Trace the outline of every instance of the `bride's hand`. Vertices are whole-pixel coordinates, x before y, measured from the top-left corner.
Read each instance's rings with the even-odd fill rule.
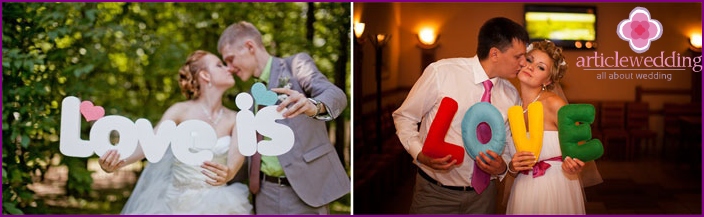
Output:
[[[564,171],[569,174],[579,174],[581,171],[585,163],[579,159],[568,157],[567,156],[563,162],[562,167],[563,171]]]
[[[230,176],[230,170],[227,166],[217,163],[209,161],[205,161],[201,167],[206,170],[201,171],[204,175],[210,178],[210,180],[206,180],[206,184],[207,183],[214,186],[218,186],[226,184],[230,179],[235,178]]]
[[[526,170],[531,170],[533,165],[536,161],[536,159],[532,152],[525,151],[521,151],[514,154],[510,163],[509,166],[510,171],[520,172]]]
[[[111,173],[115,171],[124,165],[125,161],[124,160],[120,160],[120,156],[117,150],[112,149],[114,150],[109,150],[104,154],[100,157],[99,162],[101,169],[108,173]]]

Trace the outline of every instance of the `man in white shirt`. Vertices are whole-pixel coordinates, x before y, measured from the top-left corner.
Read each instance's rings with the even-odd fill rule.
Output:
[[[507,152],[497,153],[490,151],[479,154],[478,158],[482,158],[484,162],[474,160],[465,152],[463,162],[455,162],[450,155],[440,158],[432,158],[425,155],[421,151],[431,125],[438,112],[441,100],[445,97],[449,97],[457,101],[458,109],[452,120],[450,127],[444,140],[449,143],[463,146],[461,123],[466,111],[474,104],[482,101],[486,80],[490,80],[492,86],[488,87],[491,104],[499,110],[504,120],[506,135],[511,135],[506,121],[508,108],[521,102],[516,88],[506,79],[515,78],[520,69],[526,64],[525,56],[526,46],[529,40],[526,30],[519,24],[507,18],[497,17],[485,22],[479,31],[477,56],[469,58],[454,58],[439,60],[429,65],[413,87],[402,105],[393,114],[394,121],[401,143],[419,166],[410,213],[415,214],[491,214],[495,213],[497,188],[495,182],[490,182],[477,193],[471,181],[475,168],[479,168],[490,175],[492,179],[503,179],[507,170],[507,163],[511,159]],[[506,138],[506,142],[510,142],[511,138]]]

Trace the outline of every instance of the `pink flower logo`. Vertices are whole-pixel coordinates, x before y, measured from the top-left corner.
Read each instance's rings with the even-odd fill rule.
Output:
[[[625,19],[620,22],[617,28],[617,33],[620,38],[625,41],[629,41],[629,44],[632,50],[637,53],[642,53],[648,50],[651,42],[660,38],[663,30],[662,24],[657,20],[652,19],[648,10],[642,7],[636,7],[630,12],[629,19]]]

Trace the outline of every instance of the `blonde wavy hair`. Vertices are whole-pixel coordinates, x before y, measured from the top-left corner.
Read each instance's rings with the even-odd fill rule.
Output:
[[[206,51],[200,50],[196,50],[189,56],[183,66],[179,70],[179,83],[181,90],[182,94],[188,99],[197,99],[200,95],[200,85],[197,78],[198,74],[201,70],[206,70],[206,66],[205,61],[202,61],[203,57],[212,53]]]
[[[565,74],[568,68],[568,64],[566,63],[562,48],[557,46],[551,41],[546,40],[544,41],[539,41],[531,43],[527,48],[527,54],[533,50],[540,50],[546,53],[553,60],[552,69],[549,78],[552,82],[544,87],[548,90],[553,90],[556,84],[558,84]]]

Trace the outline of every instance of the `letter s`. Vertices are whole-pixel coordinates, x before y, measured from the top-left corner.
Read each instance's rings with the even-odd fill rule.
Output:
[[[277,156],[285,153],[292,149],[294,142],[294,135],[292,130],[288,126],[275,122],[275,120],[283,119],[282,112],[276,112],[276,106],[267,106],[259,111],[254,119],[254,123],[256,130],[264,136],[271,138],[271,141],[264,140],[259,142],[257,149],[260,154],[268,156]]]

